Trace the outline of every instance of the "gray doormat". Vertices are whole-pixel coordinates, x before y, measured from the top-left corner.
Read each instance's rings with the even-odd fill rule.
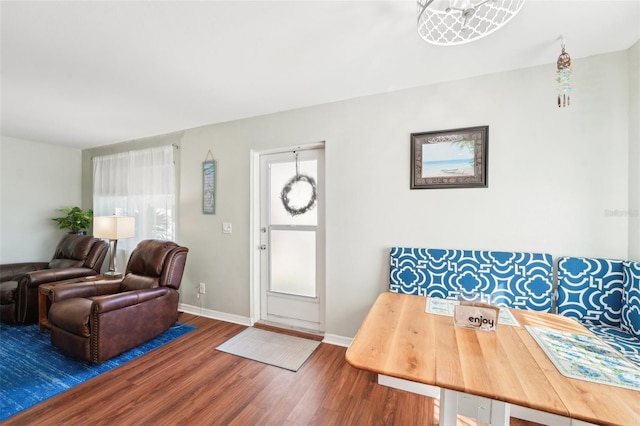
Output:
[[[282,368],[296,372],[320,344],[319,341],[277,333],[250,327],[225,342],[216,348],[217,350]]]

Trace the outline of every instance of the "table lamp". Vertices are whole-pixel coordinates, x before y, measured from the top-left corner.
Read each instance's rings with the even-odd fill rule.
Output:
[[[115,262],[118,239],[131,238],[135,236],[135,217],[117,216],[113,216],[104,216],[94,217],[93,224],[93,231],[94,237],[101,238],[109,240],[110,247],[109,270],[103,274],[106,279],[113,279],[122,277],[122,273],[116,272],[115,266]]]

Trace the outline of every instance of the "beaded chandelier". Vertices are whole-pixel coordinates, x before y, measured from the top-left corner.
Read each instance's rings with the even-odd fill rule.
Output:
[[[417,23],[419,36],[429,43],[442,46],[464,44],[484,37],[496,31],[512,19],[524,5],[525,0],[417,0]]]

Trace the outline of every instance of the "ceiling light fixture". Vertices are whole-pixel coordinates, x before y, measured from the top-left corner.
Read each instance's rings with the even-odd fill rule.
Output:
[[[570,104],[570,94],[572,90],[572,82],[571,59],[569,54],[565,50],[565,45],[564,40],[561,36],[561,53],[558,58],[557,61],[556,80],[558,84],[558,94],[557,101],[558,107],[568,107]]]
[[[525,0],[417,0],[417,23],[419,36],[430,44],[446,46],[463,44],[480,39],[496,31],[512,19],[523,7]]]

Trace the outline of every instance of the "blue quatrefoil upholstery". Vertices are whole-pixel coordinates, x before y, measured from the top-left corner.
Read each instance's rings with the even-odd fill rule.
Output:
[[[634,262],[627,261],[623,262],[624,272],[622,310],[621,326],[622,330],[636,338],[634,347],[636,351],[632,356],[630,353],[629,357],[632,357],[639,366],[640,364],[640,262]]]
[[[575,318],[597,335],[636,364],[640,365],[640,262],[633,262],[607,259],[568,257],[563,257],[558,260],[558,288],[557,309],[559,314]]]
[[[572,257],[560,257],[558,261],[558,282],[557,309],[559,314],[575,318],[582,322],[599,325],[603,324],[620,328],[621,320],[621,313],[623,278],[623,262],[618,260]]]
[[[470,299],[478,293],[491,294],[494,303],[503,306],[536,311],[551,312],[552,306],[552,271],[553,263],[551,254],[489,251],[456,250],[392,247],[390,251],[390,291],[400,293],[454,299]]]

